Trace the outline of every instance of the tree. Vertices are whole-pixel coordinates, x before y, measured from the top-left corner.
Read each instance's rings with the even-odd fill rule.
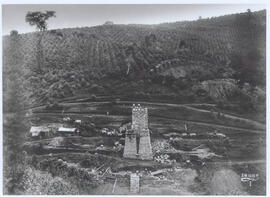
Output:
[[[18,31],[17,30],[13,30],[10,32],[10,36],[14,36],[13,37],[18,35]]]
[[[47,29],[47,22],[46,22],[49,18],[57,16],[55,15],[55,11],[47,11],[43,13],[43,12],[36,11],[34,12],[29,12],[26,14],[25,21],[29,23],[32,26],[36,25],[36,27],[41,33],[42,34],[37,34],[38,38],[37,47],[37,57],[36,55],[37,63],[37,69],[32,69],[35,70],[36,70],[38,74],[42,74],[42,69],[41,69],[44,63],[43,47],[42,47],[41,43],[44,33]]]
[[[36,24],[36,28],[40,31],[44,31],[47,30],[47,26],[48,26],[46,21],[50,18],[53,17],[55,17],[55,11],[46,11],[45,13],[37,11],[35,12],[28,12],[25,19],[31,26],[35,26]]]

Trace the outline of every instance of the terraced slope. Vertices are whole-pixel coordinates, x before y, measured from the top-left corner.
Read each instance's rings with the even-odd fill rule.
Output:
[[[22,70],[23,88],[27,100],[33,103],[42,103],[51,102],[69,96],[75,95],[78,90],[88,90],[94,94],[90,87],[98,85],[99,92],[112,93],[107,90],[112,90],[124,83],[126,87],[135,82],[135,90],[142,86],[138,83],[141,79],[143,84],[149,83],[149,87],[155,84],[162,93],[181,94],[178,92],[185,91],[195,95],[190,89],[195,85],[199,85],[202,81],[231,78],[243,82],[247,82],[252,85],[265,86],[265,49],[266,15],[265,11],[236,14],[188,22],[180,22],[155,25],[104,25],[92,27],[74,28],[51,30],[43,33],[39,32],[24,34],[12,34],[3,38],[4,91],[8,89],[9,74],[13,67]],[[152,94],[161,92],[152,92],[146,88],[142,88],[142,92]],[[107,80],[114,80],[115,84],[103,84]]]

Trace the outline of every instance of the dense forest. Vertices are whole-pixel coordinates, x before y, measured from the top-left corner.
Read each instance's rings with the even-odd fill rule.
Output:
[[[254,106],[265,99],[266,34],[266,10],[253,12],[249,10],[243,13],[190,21],[167,23],[156,25],[119,25],[111,23],[92,27],[70,28],[20,34],[15,30],[8,35],[3,37],[3,73],[4,107],[4,111],[10,111],[13,106],[8,99],[13,85],[10,81],[16,79],[23,94],[22,100],[25,106],[44,104],[54,104],[64,98],[74,96],[81,93],[98,94],[124,95],[147,97],[154,95],[166,95],[182,102],[216,102],[243,103]]]

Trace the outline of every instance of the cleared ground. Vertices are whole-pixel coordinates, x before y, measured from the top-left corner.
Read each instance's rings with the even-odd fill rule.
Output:
[[[242,194],[261,194],[265,193],[265,143],[265,125],[260,122],[229,113],[219,114],[217,112],[205,109],[201,109],[185,104],[172,104],[123,101],[112,102],[108,101],[96,102],[84,102],[80,101],[60,103],[60,109],[46,109],[42,106],[31,109],[33,113],[31,117],[36,124],[57,123],[63,123],[63,117],[69,117],[93,123],[97,131],[103,128],[118,129],[123,124],[131,122],[131,107],[133,103],[140,103],[149,109],[149,127],[151,131],[151,138],[152,144],[155,148],[155,156],[163,158],[164,154],[168,154],[168,159],[161,162],[156,160],[152,161],[139,161],[123,159],[121,150],[114,150],[114,143],[121,141],[121,137],[105,136],[95,132],[89,131],[90,137],[64,137],[59,144],[55,139],[47,139],[30,141],[26,144],[28,148],[41,143],[44,151],[39,153],[39,160],[46,158],[60,158],[69,163],[74,163],[81,167],[91,170],[100,168],[103,174],[109,167],[112,173],[139,171],[143,174],[146,169],[152,171],[167,169],[173,169],[173,173],[165,172],[155,176],[158,180],[151,180],[141,183],[140,194],[173,194],[177,195],[202,194],[221,194],[225,195]],[[114,185],[115,178],[108,178],[105,182],[94,189],[91,194],[129,194],[129,179],[118,180],[116,185]],[[245,172],[248,165],[250,173],[260,173],[260,179],[253,188],[249,188],[247,183],[241,183],[241,174]],[[214,132],[223,133],[227,138],[211,137],[209,134]],[[184,133],[196,133],[196,136],[180,136]],[[101,145],[105,147],[101,150],[96,150]],[[172,135],[171,139],[168,135]],[[147,177],[144,173],[143,177]]]

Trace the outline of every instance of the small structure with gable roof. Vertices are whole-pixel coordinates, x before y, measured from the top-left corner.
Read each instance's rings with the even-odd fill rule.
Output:
[[[76,119],[78,120],[73,121],[78,124],[82,124],[82,120]]]
[[[46,137],[51,135],[51,129],[45,126],[32,126],[30,130],[31,137],[40,137],[38,138]]]

